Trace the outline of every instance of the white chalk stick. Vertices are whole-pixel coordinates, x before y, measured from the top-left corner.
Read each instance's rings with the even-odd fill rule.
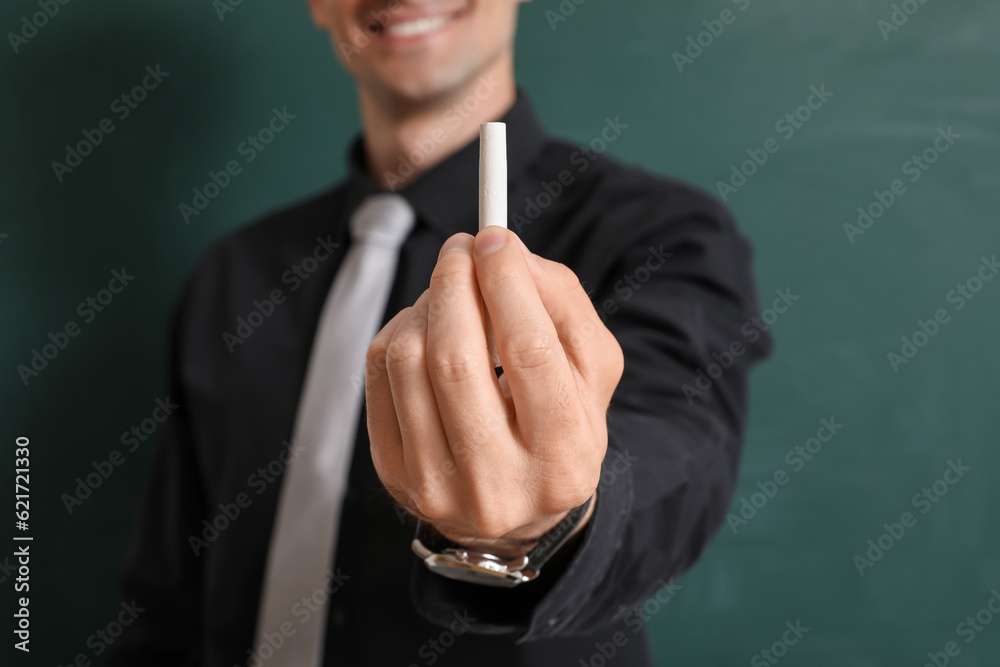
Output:
[[[491,224],[507,228],[507,172],[505,124],[500,122],[481,123],[480,131],[479,215],[479,230]],[[492,324],[484,305],[484,321],[489,354],[494,367],[499,367],[501,363],[496,346]]]
[[[480,133],[479,229],[492,224],[507,228],[507,169],[505,124],[500,122],[481,123]]]

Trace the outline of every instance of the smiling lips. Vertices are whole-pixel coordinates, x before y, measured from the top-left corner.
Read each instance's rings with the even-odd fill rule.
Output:
[[[374,22],[369,26],[377,29],[379,35],[400,39],[410,39],[420,37],[436,31],[451,23],[461,15],[461,10],[447,14],[442,14],[412,18],[400,19],[394,18],[384,24],[380,22]]]

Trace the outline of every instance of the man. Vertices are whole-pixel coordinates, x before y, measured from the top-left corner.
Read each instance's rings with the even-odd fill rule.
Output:
[[[323,665],[577,665],[613,651],[618,665],[651,665],[640,604],[693,564],[724,516],[734,486],[744,424],[746,372],[770,349],[767,334],[746,326],[758,312],[749,269],[750,250],[721,206],[695,190],[546,137],[513,76],[513,46],[519,0],[401,1],[309,0],[314,23],[329,32],[336,52],[357,83],[364,132],[349,152],[349,178],[328,192],[276,213],[213,244],[192,274],[174,312],[170,348],[170,395],[182,406],[164,429],[125,578],[126,595],[146,609],[114,647],[113,665],[284,665],[296,638],[320,627]],[[386,309],[365,361],[365,412],[356,435],[342,511],[328,518],[337,535],[323,587],[287,608],[287,629],[265,628],[270,586],[298,573],[272,568],[277,550],[309,545],[310,535],[284,533],[282,511],[298,461],[314,443],[293,440],[311,375],[323,306],[354,242],[347,222],[371,196],[393,192],[414,211],[415,223],[402,244]],[[426,566],[410,552],[415,517],[421,518],[422,542],[441,555],[433,540],[515,561],[560,533],[536,578],[505,589]],[[476,230],[478,139],[480,122],[506,122],[511,230]],[[495,334],[500,373],[488,353],[484,306]],[[602,131],[608,140],[628,127],[609,117]]]

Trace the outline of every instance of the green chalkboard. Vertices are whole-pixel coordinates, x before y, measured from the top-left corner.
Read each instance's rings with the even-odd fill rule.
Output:
[[[1000,653],[1000,623],[988,606],[1000,609],[999,485],[1000,287],[995,259],[1000,250],[1000,4],[983,0],[946,4],[941,0],[827,2],[534,0],[521,6],[516,73],[551,133],[580,142],[593,138],[610,115],[629,125],[609,151],[620,159],[692,182],[724,199],[753,243],[763,321],[776,337],[776,355],[753,374],[748,438],[731,515],[699,563],[643,615],[661,665],[995,665]],[[30,437],[32,654],[9,664],[63,665],[104,650],[96,634],[118,614],[117,576],[146,472],[162,383],[166,317],[184,275],[211,240],[269,210],[325,188],[344,174],[343,151],[359,124],[353,86],[308,18],[306,3],[14,0],[1,7],[0,285],[4,326],[0,386],[0,469],[10,504],[16,436]],[[11,568],[16,528],[4,523],[0,553],[3,637],[10,636],[17,575]],[[195,216],[178,211],[232,158],[244,166]],[[259,149],[242,145],[250,132],[265,125],[276,111],[295,115],[277,139]],[[30,362],[39,349],[38,374],[22,377],[17,368]],[[88,154],[67,155],[66,147],[90,141]]]

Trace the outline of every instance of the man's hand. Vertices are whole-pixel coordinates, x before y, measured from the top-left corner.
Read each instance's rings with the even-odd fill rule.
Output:
[[[623,354],[614,336],[604,326],[575,274],[568,267],[532,254],[514,233],[499,227],[487,227],[474,238],[467,233],[452,235],[443,246],[428,287],[415,303],[392,318],[373,340],[367,352],[365,393],[372,458],[380,479],[397,502],[457,544],[502,555],[518,555],[596,491],[607,445],[606,410],[623,371]],[[497,378],[487,347],[483,306],[485,300],[504,374]]]

